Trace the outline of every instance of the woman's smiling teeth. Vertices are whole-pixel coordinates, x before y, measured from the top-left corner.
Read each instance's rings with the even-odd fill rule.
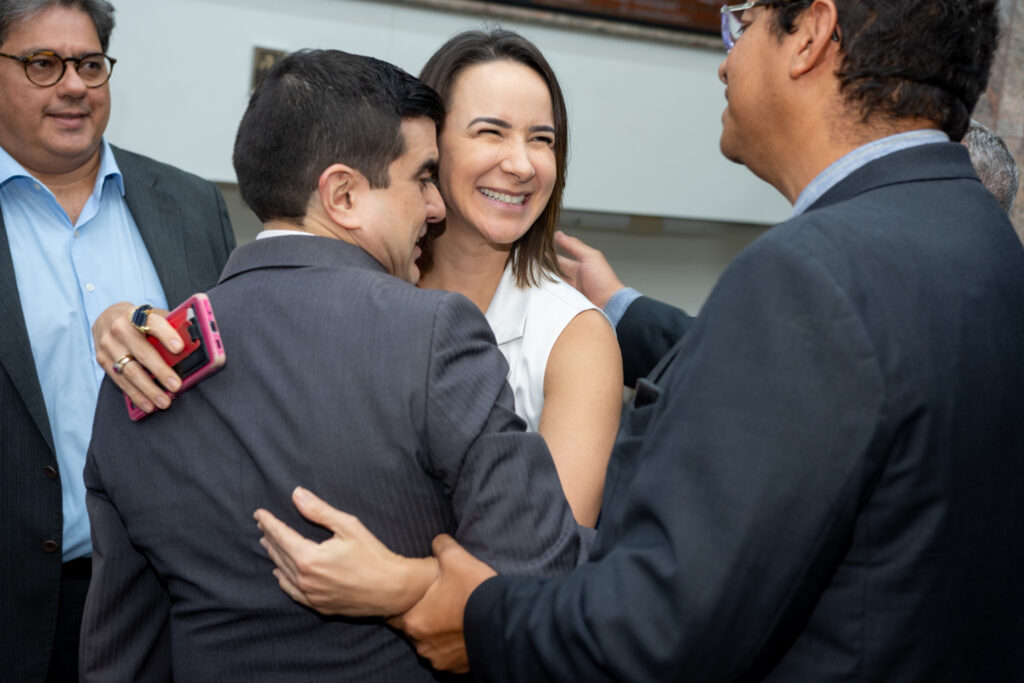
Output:
[[[505,203],[515,205],[522,205],[528,195],[511,195],[485,188],[480,188],[479,191],[485,196],[491,199]]]

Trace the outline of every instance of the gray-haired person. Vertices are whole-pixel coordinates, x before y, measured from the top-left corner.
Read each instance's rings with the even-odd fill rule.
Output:
[[[0,308],[4,322],[0,345],[0,637],[0,681],[77,681],[79,626],[91,575],[92,549],[82,473],[103,369],[93,359],[90,327],[107,307],[142,293],[142,302],[163,308],[213,284],[235,243],[223,201],[214,185],[160,163],[109,145],[103,137],[110,113],[110,77],[116,60],[106,54],[114,19],[114,6],[102,0],[0,0],[0,235]]]
[[[962,141],[967,148],[973,165],[981,181],[994,196],[1007,213],[1011,211],[1019,188],[1020,176],[1018,167],[1011,153],[1003,139],[991,129],[972,119],[969,128]]]

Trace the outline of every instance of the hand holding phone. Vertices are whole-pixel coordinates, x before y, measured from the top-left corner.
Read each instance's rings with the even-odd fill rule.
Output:
[[[165,391],[172,399],[223,367],[226,357],[222,342],[208,297],[201,292],[190,297],[167,316],[166,321],[176,330],[185,347],[178,353],[172,353],[155,337],[147,334],[147,339],[165,361],[178,375],[183,382],[177,392]],[[134,422],[140,420],[148,414],[140,409],[125,394],[125,400],[129,415]]]

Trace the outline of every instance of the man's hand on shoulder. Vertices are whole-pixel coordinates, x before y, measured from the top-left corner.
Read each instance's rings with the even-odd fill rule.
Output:
[[[176,391],[181,385],[181,379],[166,363],[141,332],[132,325],[131,318],[136,305],[129,302],[120,302],[111,306],[102,312],[92,326],[97,362],[118,386],[143,412],[152,413],[156,408],[165,409],[170,406],[170,399],[152,377],[159,377],[162,385],[171,391]],[[173,353],[181,350],[182,342],[177,332],[165,319],[167,311],[160,309],[151,309],[146,320],[151,334]]]
[[[561,231],[556,231],[555,236],[555,246],[566,255],[558,255],[559,265],[564,274],[564,279],[600,308],[604,309],[612,295],[625,287],[604,256],[602,252],[589,246],[580,240]]]

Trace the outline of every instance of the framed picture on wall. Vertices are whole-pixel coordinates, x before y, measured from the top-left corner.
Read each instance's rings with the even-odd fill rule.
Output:
[[[721,0],[486,0],[500,4],[564,12],[577,15],[625,22],[662,28],[717,34],[720,29],[720,12]]]

